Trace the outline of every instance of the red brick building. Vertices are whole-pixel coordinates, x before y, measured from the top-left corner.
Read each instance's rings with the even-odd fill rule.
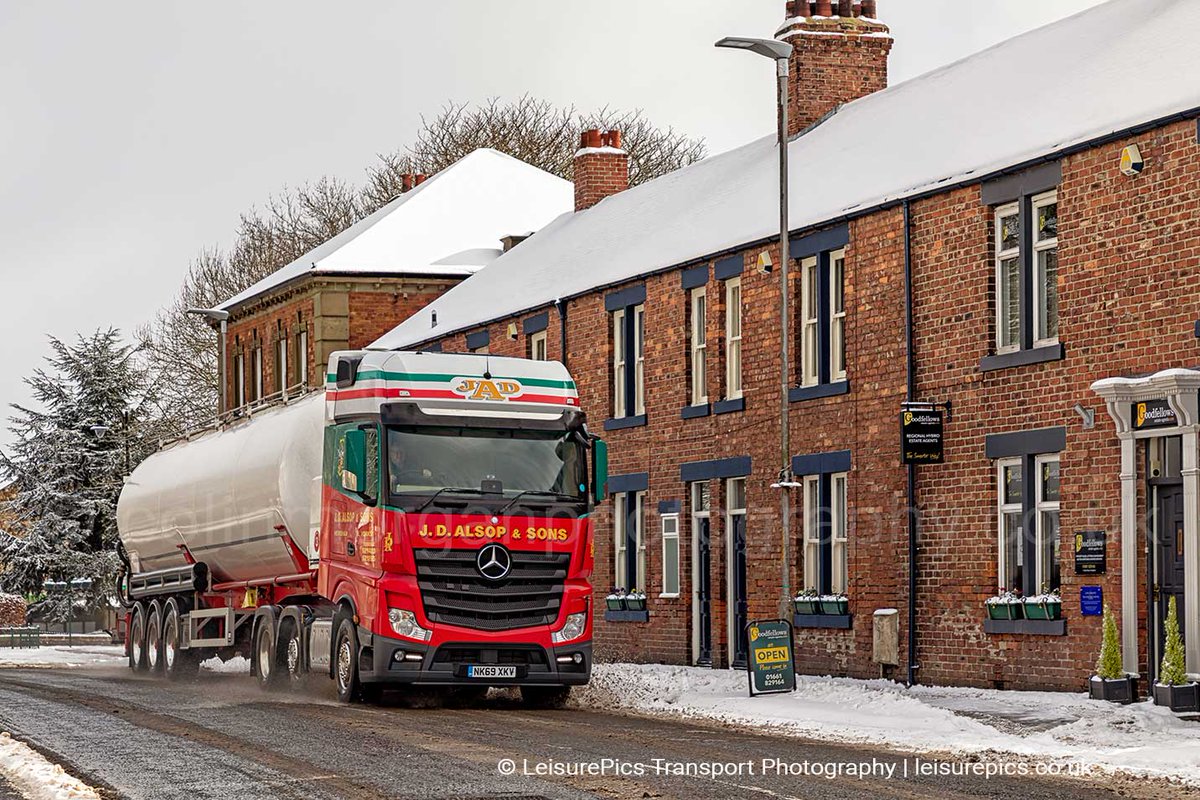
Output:
[[[789,410],[792,487],[779,488],[780,283],[775,232],[778,152],[770,137],[626,191],[618,138],[588,131],[579,154],[577,208],[432,303],[373,346],[478,351],[564,360],[575,378],[593,426],[611,443],[610,499],[597,512],[597,609],[612,585],[647,590],[647,619],[598,624],[599,653],[608,657],[727,666],[745,659],[739,632],[747,619],[777,616],[782,601],[803,589],[847,597],[849,612],[796,616],[799,669],[863,677],[911,673],[925,683],[1081,690],[1096,660],[1101,629],[1095,603],[1110,606],[1121,622],[1127,670],[1155,675],[1162,608],[1170,594],[1181,600],[1189,672],[1200,672],[1200,470],[1197,466],[1200,239],[1200,87],[1192,32],[1200,22],[1195,3],[1117,0],[885,90],[890,34],[870,3],[791,2],[778,36],[796,45],[789,102],[798,125],[791,142],[793,353]],[[900,459],[900,413],[905,402],[946,404],[944,462],[907,469]],[[1062,619],[989,621],[984,601],[1003,587],[1029,596],[1054,588],[1062,594]],[[901,623],[897,658],[873,653],[874,630],[896,609]],[[778,492],[790,491],[793,536],[782,542]]]
[[[365,346],[503,253],[504,238],[538,229],[571,208],[572,184],[502,153],[482,148],[427,180],[425,175],[405,176],[403,193],[378,211],[224,303],[219,309],[228,312],[226,394],[229,408],[242,407],[285,392],[293,394],[324,383],[323,371],[331,352]]]

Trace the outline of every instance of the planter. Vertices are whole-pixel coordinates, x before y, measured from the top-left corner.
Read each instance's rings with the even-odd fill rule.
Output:
[[[848,614],[848,599],[838,599],[836,600],[821,600],[819,604],[820,606],[820,613],[827,615],[844,615]]]
[[[610,596],[606,598],[606,609],[616,611],[625,610],[626,607],[624,598],[620,597],[614,597]]]
[[[1200,684],[1193,683],[1171,686],[1155,683],[1152,691],[1154,704],[1167,707],[1174,712],[1200,712]]]
[[[794,601],[794,609],[796,614],[805,615],[816,615],[821,613],[821,603],[815,598],[796,598]]]
[[[989,619],[998,620],[1016,620],[1024,618],[1024,603],[994,603],[986,604]]]
[[[1093,675],[1089,682],[1089,698],[1122,704],[1129,704],[1134,702],[1138,699],[1137,686],[1137,679],[1132,676],[1115,679],[1102,679]]]
[[[1023,606],[1024,617],[1029,620],[1057,620],[1061,618],[1061,602],[1038,602],[1027,600]]]
[[[624,600],[624,609],[631,611],[642,611],[646,610],[646,597],[637,597],[627,596]]]

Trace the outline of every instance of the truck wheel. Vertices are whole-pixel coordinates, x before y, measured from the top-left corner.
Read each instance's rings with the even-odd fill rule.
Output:
[[[147,670],[152,673],[161,673],[162,665],[162,612],[158,600],[153,600],[150,605],[147,617],[146,628],[146,637],[145,658]]]
[[[554,687],[544,687],[522,686],[521,691],[522,701],[527,707],[545,709],[563,707],[570,694],[570,686]]]
[[[365,698],[364,688],[360,680],[358,665],[359,648],[356,627],[352,619],[343,617],[339,624],[335,641],[333,669],[339,700],[344,703],[361,703]]]
[[[131,619],[127,633],[129,666],[135,672],[140,672],[146,670],[146,616],[145,607],[139,602],[134,605],[131,615]]]
[[[182,649],[182,624],[180,604],[174,597],[166,603],[162,626],[162,657],[164,673],[169,680],[178,680],[196,674],[199,663],[195,651]]]
[[[280,625],[280,643],[277,655],[277,659],[281,682],[285,682],[289,688],[295,688],[302,682],[306,673],[302,652],[300,634],[296,623],[291,619],[285,619]]]
[[[273,689],[278,687],[279,681],[279,666],[274,627],[269,617],[263,617],[255,633],[253,668],[254,677],[261,688],[266,689]]]

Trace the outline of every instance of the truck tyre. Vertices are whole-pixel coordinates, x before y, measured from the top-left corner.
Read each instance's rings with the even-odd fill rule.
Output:
[[[366,701],[369,693],[365,691],[360,679],[358,663],[359,649],[356,625],[350,617],[342,617],[338,625],[333,655],[333,672],[339,700],[344,703],[360,703]]]
[[[570,694],[570,686],[547,687],[523,686],[520,690],[524,706],[532,708],[546,709],[563,707]]]
[[[183,636],[182,631],[183,627],[181,604],[175,597],[167,601],[163,614],[162,631],[162,657],[164,673],[169,680],[178,680],[188,677],[194,677],[198,668],[199,660],[195,651],[182,649]]]
[[[268,690],[277,688],[280,683],[278,649],[276,645],[276,639],[273,618],[268,616],[261,619],[255,631],[254,643],[253,674],[260,687]]]
[[[304,679],[306,672],[306,668],[303,662],[303,652],[299,629],[294,619],[285,619],[280,623],[279,634],[280,640],[277,653],[277,662],[280,682],[292,689],[296,688]]]
[[[136,602],[133,607],[127,634],[129,667],[135,672],[140,672],[146,670],[146,615],[145,606],[140,602]]]
[[[162,610],[158,600],[152,600],[147,615],[145,657],[147,671],[153,674],[161,673],[162,667]]]

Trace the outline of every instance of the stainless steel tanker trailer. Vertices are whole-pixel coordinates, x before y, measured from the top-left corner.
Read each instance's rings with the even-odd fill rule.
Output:
[[[333,354],[325,390],[235,416],[149,456],[129,477],[118,503],[118,524],[127,573],[123,583],[128,619],[127,650],[131,669],[175,679],[195,672],[201,659],[247,654],[252,674],[267,689],[294,684],[310,671],[330,676],[344,701],[368,699],[386,685],[519,686],[531,702],[553,702],[590,677],[592,658],[592,505],[602,499],[608,461],[604,444],[588,433],[574,383],[561,364],[477,355],[359,351]]]

